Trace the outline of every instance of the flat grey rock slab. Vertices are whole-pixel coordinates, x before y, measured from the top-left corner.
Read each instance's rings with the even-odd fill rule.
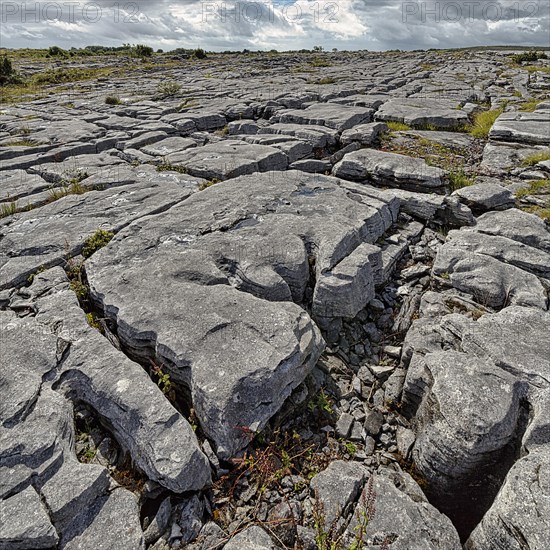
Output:
[[[519,143],[509,143],[501,141],[489,141],[484,148],[481,166],[483,173],[496,176],[508,174],[514,169],[521,167],[522,163],[528,156],[549,150],[545,146]]]
[[[30,174],[23,170],[7,170],[0,172],[0,202],[10,202],[32,194],[47,190],[50,184],[37,174]]]
[[[338,268],[339,264],[365,241],[374,242],[394,221],[399,203],[395,199],[374,189],[340,181],[333,178],[290,171],[246,176],[214,185],[160,216],[133,225],[87,262],[87,271],[93,294],[107,316],[117,321],[120,336],[134,355],[144,357],[152,353],[169,369],[173,378],[190,389],[194,407],[204,432],[216,443],[220,455],[228,457],[249,442],[241,427],[257,431],[278,410],[292,389],[302,381],[322,349],[322,341],[317,329],[307,314],[292,302],[304,303],[307,283],[310,279],[308,249],[315,250],[315,269],[319,276]],[[367,303],[371,294],[360,292],[358,284],[357,303]]]
[[[458,534],[450,520],[429,503],[418,485],[409,474],[381,469],[380,473],[373,474],[373,479],[364,486],[354,513],[346,530],[347,540],[351,543],[356,536],[360,521],[368,520],[365,537],[380,546],[385,540],[392,541],[390,547],[400,550],[421,550],[429,548],[435,550],[458,550],[462,548]]]
[[[253,145],[237,140],[227,140],[216,143],[208,144],[199,148],[170,154],[165,157],[169,164],[185,167],[189,174],[208,179],[226,179],[256,172],[264,172],[274,170],[284,170],[288,164],[287,156],[276,148],[262,145]]]
[[[400,199],[400,210],[418,219],[428,221],[435,221],[441,224],[448,225],[455,227],[460,227],[464,225],[475,225],[475,219],[469,207],[461,203],[456,197],[448,196],[432,193],[418,193],[401,189],[391,189],[391,193]]]
[[[428,98],[423,99],[405,98],[395,98],[384,103],[376,112],[374,116],[376,120],[386,122],[391,121],[400,122],[415,127],[430,125],[438,129],[445,130],[459,127],[468,123],[468,115],[463,111],[456,108],[458,104],[457,101]]]
[[[459,189],[452,194],[458,197],[460,201],[467,205],[473,210],[478,212],[482,212],[490,210],[499,210],[511,208],[515,205],[515,200],[512,192],[505,187],[494,183],[481,183]]]
[[[99,173],[112,173],[116,170],[112,167],[124,164],[123,160],[117,157],[104,152],[99,154],[70,156],[61,162],[45,162],[29,168],[30,174],[37,174],[50,183],[66,182],[68,184],[72,179],[76,178],[80,180],[91,175]]]
[[[260,129],[258,134],[283,134],[297,137],[309,142],[315,148],[323,148],[335,145],[338,138],[338,131],[323,126],[280,123],[274,123]]]
[[[324,514],[322,520],[327,531],[337,522],[340,517],[346,517],[353,505],[357,501],[367,477],[368,471],[365,467],[357,462],[349,462],[337,460],[330,464],[327,468],[312,478],[310,488],[315,499],[322,503]]]
[[[176,183],[156,180],[150,181],[146,177],[138,183],[109,189],[102,191],[93,191],[80,195],[69,195],[40,208],[13,216],[10,222],[0,228],[0,288],[23,284],[29,275],[42,267],[49,267],[60,264],[66,257],[79,253],[86,239],[91,236],[99,229],[116,232],[136,218],[165,210],[190,195],[194,191]]]
[[[434,263],[433,273],[448,280],[453,287],[470,294],[479,302],[494,307],[502,307],[507,304],[526,305],[546,309],[546,292],[538,277],[548,278],[550,263],[549,252],[538,243],[547,244],[548,234],[543,222],[535,216],[512,208],[510,217],[505,216],[508,212],[490,212],[478,218],[481,225],[449,233],[447,241],[439,250]],[[492,234],[487,234],[483,226],[492,227]],[[525,225],[525,229],[520,228],[522,221]]]
[[[500,115],[495,122],[490,132],[489,136],[491,140],[508,141],[528,144],[543,145],[550,146],[550,113],[546,110],[531,112],[507,112]]]
[[[223,114],[214,112],[205,112],[187,111],[184,113],[186,118],[192,122],[198,131],[209,131],[222,128],[226,125],[227,121],[226,117]]]
[[[445,185],[445,172],[438,168],[427,165],[423,159],[371,149],[362,149],[346,154],[342,160],[334,166],[332,173],[337,177],[354,181],[371,181],[378,185],[401,187],[421,191],[428,191],[441,188]]]
[[[379,94],[354,94],[344,97],[340,97],[331,99],[327,102],[332,103],[360,107],[364,107],[376,110],[385,102],[391,99],[391,96]]]
[[[128,450],[134,461],[151,479],[175,492],[182,492],[201,489],[210,483],[210,469],[206,458],[200,450],[196,437],[190,425],[169,403],[166,398],[141,367],[127,358],[124,354],[113,347],[100,333],[89,326],[61,267],[57,267],[36,276],[30,288],[22,293],[33,298],[38,294],[34,301],[34,309],[38,315],[37,325],[47,334],[48,327],[58,326],[67,327],[58,330],[57,336],[70,346],[70,353],[64,362],[56,383],[56,388],[91,406],[101,416],[106,419],[122,447]],[[105,373],[105,365],[111,365],[111,369]],[[11,306],[17,303],[16,299],[12,299]],[[48,292],[47,298],[39,296]]]
[[[58,535],[39,496],[33,487],[29,486],[28,488],[4,500],[0,500],[0,546],[1,550],[31,550],[48,549],[56,546],[59,539]]]
[[[258,525],[254,525],[245,529],[230,539],[230,541],[224,546],[224,550],[275,550],[278,548],[269,534]]]
[[[169,136],[166,132],[162,131],[150,131],[133,138],[125,140],[121,140],[115,144],[116,148],[121,150],[128,149],[138,149],[147,145],[149,145],[165,139]]]
[[[5,129],[13,135],[13,140],[21,139],[23,131],[24,137],[30,139],[38,144],[42,143],[54,145],[60,145],[73,142],[92,141],[104,135],[106,130],[94,123],[84,121],[78,118],[66,118],[58,120],[49,120],[34,117],[36,118],[23,118],[4,125]],[[137,120],[133,119],[135,125]]]
[[[305,140],[299,139],[293,136],[288,136],[280,134],[261,134],[250,136],[248,135],[236,137],[242,139],[248,143],[270,146],[278,149],[284,153],[288,158],[288,162],[291,163],[304,158],[309,157],[313,154],[313,146]]]
[[[474,143],[476,139],[466,133],[459,132],[439,131],[412,130],[412,131],[399,132],[406,136],[414,136],[425,139],[452,149],[469,149]]]
[[[273,117],[275,122],[297,124],[308,124],[320,126],[325,126],[336,130],[341,131],[351,128],[360,124],[371,122],[373,110],[360,107],[355,107],[325,103],[316,103],[302,110],[294,110],[282,111]]]
[[[375,144],[382,133],[388,131],[386,123],[376,122],[375,123],[361,124],[342,132],[340,140],[343,146],[356,142],[363,146],[367,147]]]
[[[416,410],[416,440],[413,450],[414,461],[429,481],[432,493],[447,513],[460,512],[471,497],[484,499],[489,510],[473,533],[467,548],[482,548],[488,537],[496,548],[514,547],[517,540],[541,541],[547,531],[548,518],[539,513],[548,506],[544,502],[542,485],[525,482],[548,456],[548,440],[542,435],[550,404],[547,380],[550,372],[550,344],[545,336],[550,318],[550,313],[531,307],[509,306],[494,314],[484,314],[477,321],[460,314],[452,314],[437,318],[423,318],[414,322],[406,338],[404,349],[410,359],[403,394],[403,405]],[[485,480],[486,486],[477,490],[463,484],[463,479]],[[527,452],[519,457],[510,454],[510,445],[521,445]],[[519,517],[524,518],[518,530],[508,528]],[[505,480],[499,492],[498,480],[499,475]]]
[[[172,153],[175,153],[189,149],[197,146],[197,143],[193,139],[176,136],[174,137],[169,137],[160,141],[155,142],[154,144],[148,144],[141,148],[141,151],[146,154],[154,156],[166,156]]]

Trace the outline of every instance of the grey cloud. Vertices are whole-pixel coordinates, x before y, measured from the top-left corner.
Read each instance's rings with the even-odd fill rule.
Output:
[[[385,50],[510,44],[548,46],[548,29],[550,25],[550,3],[546,0],[300,0],[212,0],[148,0],[120,1],[118,11],[111,0],[62,2],[2,2],[2,22],[1,45],[5,47],[45,47],[55,44],[65,47],[95,44],[116,45],[139,42],[166,49],[178,47],[201,47],[214,50],[235,49],[296,49],[322,45],[326,48]],[[61,8],[59,20],[51,20],[57,13],[55,3]],[[40,11],[39,21],[31,10],[36,6]]]

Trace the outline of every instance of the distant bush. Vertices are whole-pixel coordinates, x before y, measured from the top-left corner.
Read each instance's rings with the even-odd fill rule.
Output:
[[[51,57],[66,57],[68,53],[68,52],[57,46],[50,46],[48,50],[48,55]]]
[[[3,86],[7,84],[12,84],[19,83],[21,80],[17,72],[13,68],[11,62],[7,56],[3,55],[0,59],[0,86]]]
[[[519,54],[517,54],[512,56],[512,61],[517,64],[520,64],[524,62],[531,62],[536,61],[540,59],[547,59],[547,55],[543,52],[539,52],[533,50]]]
[[[140,44],[139,44],[135,46],[134,46],[132,51],[134,56],[143,58],[152,56],[154,51],[152,47]]]
[[[192,51],[192,57],[196,58],[197,59],[205,59],[207,56],[205,51],[201,48],[198,48]]]
[[[121,100],[116,96],[114,95],[110,95],[105,97],[105,104],[112,105],[117,105],[121,104]]]

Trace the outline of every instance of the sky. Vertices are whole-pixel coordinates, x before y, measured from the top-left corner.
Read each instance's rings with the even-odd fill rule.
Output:
[[[240,50],[294,50],[321,46],[325,49],[382,51],[392,49],[407,50],[492,45],[550,46],[550,0],[215,0],[89,0],[29,1],[2,0],[0,4],[0,46],[11,48],[27,47],[40,48],[56,45],[65,48],[93,45],[119,46],[125,43],[150,45],[156,49],[193,48],[201,47],[209,51]]]

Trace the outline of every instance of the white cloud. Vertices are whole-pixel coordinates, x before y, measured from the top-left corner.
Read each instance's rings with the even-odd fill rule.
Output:
[[[298,49],[321,45],[326,48],[383,50],[506,44],[547,46],[550,23],[550,3],[546,0],[233,0],[134,0],[115,2],[107,0],[24,2],[14,0],[1,2],[1,23],[0,44],[5,47],[45,47],[56,44],[65,47],[95,44],[118,45],[125,43],[146,43],[156,48],[197,47],[214,50],[235,49]]]

